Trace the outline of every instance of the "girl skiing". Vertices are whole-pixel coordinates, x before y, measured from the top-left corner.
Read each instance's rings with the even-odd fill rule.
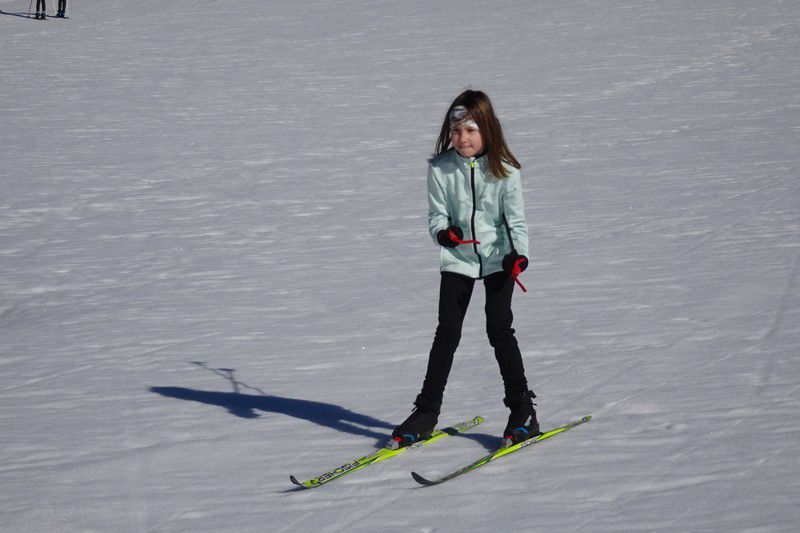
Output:
[[[505,390],[504,404],[511,410],[503,436],[506,446],[539,435],[539,427],[533,402],[534,394],[528,387],[521,354],[512,327],[511,303],[515,282],[523,288],[517,277],[528,265],[528,238],[519,173],[521,166],[508,147],[488,96],[481,91],[467,90],[455,99],[446,113],[436,146],[434,157],[430,160],[427,179],[430,235],[441,248],[441,276],[437,327],[422,388],[414,403],[415,408],[409,417],[395,429],[387,446],[391,448],[406,446],[429,436],[437,424],[446,383],[461,335],[462,325],[476,279],[483,279],[486,295],[486,330],[500,368]]]

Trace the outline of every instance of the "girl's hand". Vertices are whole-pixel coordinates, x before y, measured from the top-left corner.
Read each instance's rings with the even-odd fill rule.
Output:
[[[518,255],[515,250],[504,257],[502,265],[504,269],[514,280],[525,293],[527,290],[517,277],[528,267],[529,261],[524,255]]]
[[[451,226],[444,230],[440,230],[437,234],[437,241],[442,247],[452,248],[456,247],[461,239],[463,239],[463,232],[458,226]]]
[[[527,269],[529,261],[524,255],[518,255],[515,251],[505,256],[503,260],[503,267],[506,272],[515,277],[519,275]]]

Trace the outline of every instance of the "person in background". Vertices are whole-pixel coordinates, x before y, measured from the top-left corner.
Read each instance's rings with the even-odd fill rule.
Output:
[[[36,0],[36,10],[35,19],[42,20],[46,19],[46,4],[45,0]]]

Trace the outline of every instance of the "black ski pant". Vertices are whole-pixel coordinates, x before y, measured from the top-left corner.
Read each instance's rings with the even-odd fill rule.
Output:
[[[37,13],[40,12],[46,12],[46,7],[45,0],[37,0],[36,5],[36,9]]]
[[[58,0],[58,6],[57,11],[62,14],[64,14],[66,9],[66,0]]]
[[[445,387],[453,363],[454,355],[460,341],[463,321],[472,295],[475,279],[454,273],[442,272],[440,286],[438,324],[430,354],[421,396],[432,403],[441,404]],[[515,284],[512,278],[504,271],[483,278],[486,295],[485,311],[486,315],[486,330],[502,375],[506,397],[527,391],[528,387],[521,354],[512,326],[513,316],[511,309],[511,302]]]

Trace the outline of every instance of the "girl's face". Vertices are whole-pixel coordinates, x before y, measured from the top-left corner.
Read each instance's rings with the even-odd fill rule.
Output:
[[[463,124],[455,124],[450,130],[450,139],[453,146],[461,156],[467,158],[474,157],[482,153],[484,149],[484,144],[480,130],[473,126],[467,125]]]

